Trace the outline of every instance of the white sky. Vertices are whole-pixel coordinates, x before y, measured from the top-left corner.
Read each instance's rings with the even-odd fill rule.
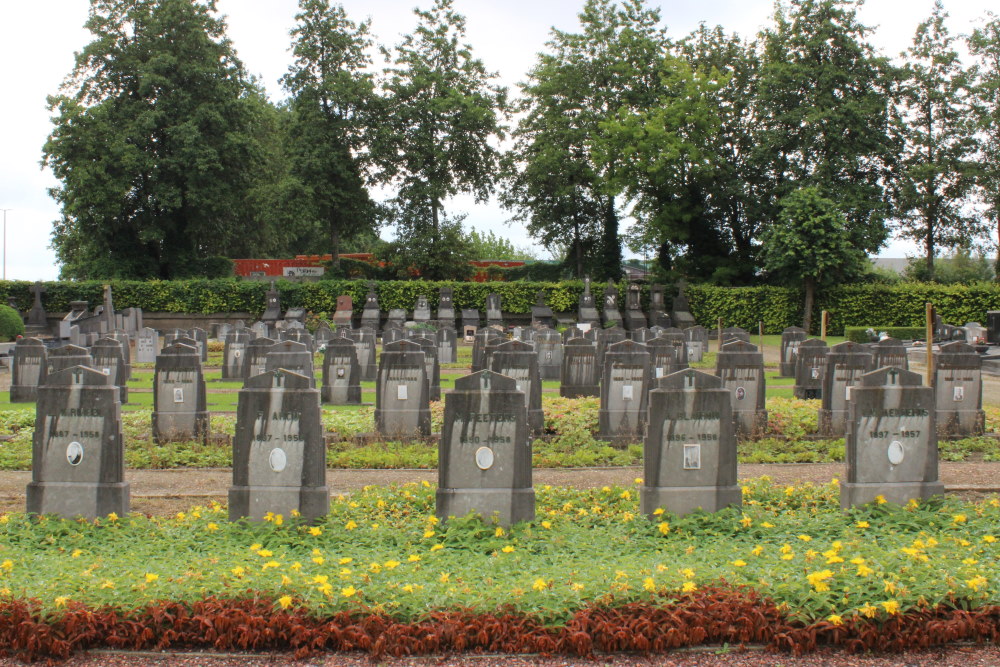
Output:
[[[89,0],[0,0],[0,209],[8,209],[2,276],[22,280],[54,280],[58,273],[54,252],[48,248],[52,222],[58,218],[58,208],[46,191],[57,183],[51,173],[40,168],[41,148],[51,128],[45,98],[55,92],[72,67],[74,54],[92,39],[83,26],[89,9]],[[456,9],[467,16],[468,38],[477,56],[514,91],[548,40],[551,27],[575,31],[582,0],[456,0]],[[259,76],[274,100],[284,96],[277,82],[290,63],[289,36],[297,9],[297,0],[219,0],[220,11],[228,17],[229,34],[249,71]],[[688,33],[701,22],[745,35],[756,33],[768,23],[773,10],[772,0],[652,0],[659,5],[671,35],[676,38]],[[878,27],[871,41],[890,56],[907,48],[918,23],[929,16],[934,0],[868,0],[860,16],[865,24]],[[392,46],[415,26],[414,5],[430,6],[429,0],[343,0],[348,14],[356,21],[371,16],[377,41]],[[534,245],[521,224],[507,222],[509,215],[495,204],[477,205],[465,197],[449,203],[449,212],[469,214],[465,224],[483,231],[492,230],[519,246]],[[968,33],[989,9],[997,9],[996,0],[945,0],[951,33]],[[897,242],[884,249],[881,256],[915,254],[912,244]]]

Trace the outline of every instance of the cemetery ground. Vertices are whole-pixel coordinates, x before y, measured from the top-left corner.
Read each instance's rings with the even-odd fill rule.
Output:
[[[596,441],[598,399],[560,399],[553,383],[543,383],[546,435],[534,441],[536,520],[506,529],[468,517],[441,523],[433,516],[437,449],[433,443],[381,443],[371,437],[373,406],[323,408],[332,501],[330,513],[314,525],[277,515],[260,524],[230,523],[220,502],[231,478],[228,440],[155,446],[149,438],[152,365],[136,364],[125,411],[126,473],[136,497],[131,515],[76,522],[22,514],[35,411],[32,404],[0,404],[0,512],[5,543],[0,544],[0,614],[15,620],[0,627],[0,645],[20,657],[63,657],[92,646],[148,650],[204,647],[227,651],[294,651],[299,658],[325,651],[361,651],[377,657],[457,652],[590,655],[624,651],[653,652],[706,644],[721,647],[751,645],[793,653],[833,644],[853,650],[911,650],[961,642],[996,642],[1000,636],[1000,499],[993,495],[955,494],[903,506],[878,502],[843,512],[834,479],[843,469],[843,439],[815,439],[817,402],[790,399],[792,380],[776,378],[775,337],[765,337],[770,431],[739,447],[744,506],[710,514],[646,518],[638,508],[642,448],[638,443],[618,450]],[[995,438],[941,441],[942,479],[950,488],[994,488],[1000,450]],[[752,654],[670,656],[668,664],[888,664],[840,654],[797,657]],[[239,384],[219,381],[219,348],[213,344],[206,369],[213,433],[232,436]],[[996,651],[919,654],[913,664],[996,664]],[[999,385],[986,378],[987,431],[1000,431]],[[461,346],[459,361],[442,371],[442,391],[448,390],[469,365],[469,348]],[[363,402],[373,403],[373,383],[364,383]],[[434,411],[434,432],[441,430],[441,404]],[[714,353],[695,366],[715,367]],[[163,497],[143,496],[156,487]],[[606,661],[633,664],[628,657]]]

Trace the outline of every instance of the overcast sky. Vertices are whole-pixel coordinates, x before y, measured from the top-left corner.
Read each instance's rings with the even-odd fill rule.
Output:
[[[49,247],[52,222],[58,218],[58,208],[46,191],[57,183],[49,171],[40,169],[41,147],[51,129],[45,97],[54,93],[73,66],[73,54],[92,39],[83,26],[89,9],[89,0],[0,0],[0,209],[10,209],[6,214],[4,277],[9,279],[54,280],[58,273],[55,256]],[[468,38],[477,56],[513,90],[533,64],[537,53],[544,48],[552,27],[575,31],[582,0],[455,0],[456,8],[468,18]],[[249,71],[259,76],[274,100],[284,96],[277,82],[290,63],[289,36],[297,9],[297,0],[219,0],[219,10],[228,17],[229,35]],[[727,31],[751,36],[768,24],[773,10],[772,0],[656,0],[672,37],[681,37],[702,23],[723,25]],[[877,28],[872,40],[885,54],[894,56],[907,47],[918,23],[929,16],[934,0],[869,0],[861,12],[862,22]],[[354,21],[372,17],[375,36],[383,44],[394,45],[415,26],[414,5],[429,6],[431,0],[344,0],[344,6]],[[522,246],[533,245],[520,223],[508,223],[508,214],[496,205],[475,205],[471,200],[459,198],[449,205],[449,211],[468,214],[466,225],[482,230],[493,230]],[[996,9],[996,0],[944,0],[953,34],[969,32],[990,8]],[[881,256],[901,256],[915,253],[911,244],[892,243]]]

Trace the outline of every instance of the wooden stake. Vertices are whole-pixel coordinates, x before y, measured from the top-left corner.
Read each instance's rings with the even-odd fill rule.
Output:
[[[824,310],[821,313],[821,339],[825,342],[827,338],[828,318],[828,311]]]
[[[934,327],[934,307],[932,303],[928,302],[925,306],[926,316],[926,379],[925,381],[927,386],[933,386],[933,349]]]
[[[759,334],[759,345],[761,353],[763,353],[764,339],[764,324],[762,320],[759,320],[758,324]]]
[[[718,337],[718,351],[721,352],[723,343],[723,337],[722,333],[723,329],[723,318],[719,317],[717,321]]]

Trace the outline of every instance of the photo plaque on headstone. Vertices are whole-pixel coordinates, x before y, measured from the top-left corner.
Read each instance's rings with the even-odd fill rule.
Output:
[[[183,441],[194,441],[206,443],[209,431],[210,417],[207,407],[207,397],[201,361],[195,348],[180,342],[165,348],[156,359],[154,374],[154,405],[152,417],[152,429],[154,441],[160,444]]]

